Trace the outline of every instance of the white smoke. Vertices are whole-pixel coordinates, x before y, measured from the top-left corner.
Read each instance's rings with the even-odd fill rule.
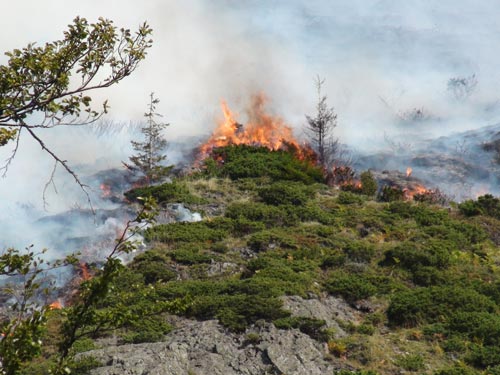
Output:
[[[387,147],[383,134],[408,141],[496,123],[500,117],[498,53],[500,42],[497,0],[447,0],[437,1],[425,0],[258,0],[249,2],[225,0],[150,0],[143,2],[132,0],[47,0],[43,1],[27,0],[2,4],[2,28],[13,32],[0,33],[0,49],[6,51],[25,46],[29,42],[43,43],[61,38],[66,26],[78,15],[95,22],[99,16],[112,19],[118,27],[135,28],[146,20],[154,30],[154,44],[146,59],[132,75],[118,85],[93,95],[96,104],[108,98],[111,106],[109,117],[116,125],[141,121],[151,91],[161,100],[158,110],[171,125],[164,133],[169,140],[209,133],[219,115],[219,100],[225,98],[236,111],[242,111],[250,95],[258,91],[264,91],[270,99],[270,109],[295,127],[298,133],[305,122],[304,113],[313,114],[316,96],[313,78],[317,75],[326,78],[325,91],[339,118],[338,134],[343,142],[360,151]],[[27,224],[44,215],[42,191],[54,164],[36,143],[25,137],[5,179],[0,179],[0,210],[1,240],[9,242],[15,237],[27,245],[36,230]],[[115,131],[100,135],[87,129],[48,129],[43,135],[48,145],[78,170],[89,175],[100,169],[116,167],[131,154],[130,139],[138,135],[133,130]],[[50,188],[47,197],[49,213],[55,213],[85,204],[85,197],[67,174],[60,171],[56,175],[57,194]],[[448,88],[449,79],[474,76],[478,83],[468,97],[458,100]],[[0,147],[0,159],[5,160],[12,147]],[[171,149],[171,154],[181,159],[182,153]]]

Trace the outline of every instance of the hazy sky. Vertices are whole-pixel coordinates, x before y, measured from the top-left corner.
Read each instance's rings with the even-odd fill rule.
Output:
[[[172,125],[165,134],[170,138],[210,132],[220,111],[219,102],[224,98],[237,111],[242,112],[252,92],[264,91],[270,99],[270,110],[280,115],[300,132],[305,113],[313,113],[316,96],[313,80],[316,75],[326,78],[325,93],[339,115],[338,133],[343,141],[358,149],[383,144],[384,134],[395,132],[413,137],[415,133],[426,136],[432,133],[478,127],[498,122],[500,70],[498,63],[500,40],[500,0],[253,0],[118,0],[2,0],[2,31],[0,35],[0,50],[5,51],[25,46],[29,42],[41,43],[61,38],[63,32],[75,16],[86,17],[90,22],[102,17],[113,19],[117,26],[134,29],[145,20],[154,28],[154,46],[136,72],[118,85],[94,95],[96,101],[108,97],[111,107],[110,118],[125,121],[142,119],[151,90],[161,99],[159,110]],[[45,135],[50,145],[74,165],[102,159],[110,165],[119,163],[130,151],[128,135],[120,133],[98,139],[87,133],[52,130]],[[0,180],[0,192],[3,202],[22,202],[26,197],[38,207],[40,191],[49,173],[51,163],[34,144],[26,139],[6,179]],[[457,101],[446,88],[451,77],[471,77],[475,73],[478,86],[467,100]],[[416,109],[422,109],[428,121],[403,127],[400,120]],[[8,146],[0,149],[0,158],[6,158]],[[62,206],[71,204],[73,197],[65,201]]]

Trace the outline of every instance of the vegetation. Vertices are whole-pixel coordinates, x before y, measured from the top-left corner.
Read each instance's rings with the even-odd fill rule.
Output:
[[[203,173],[177,179],[174,183],[128,192],[129,199],[150,195],[166,202],[197,196],[196,208],[208,212],[215,206],[220,207],[220,214],[207,214],[201,222],[153,225],[142,232],[150,249],[137,256],[108,286],[118,293],[109,293],[91,308],[92,314],[79,331],[88,339],[98,339],[113,332],[121,343],[161,340],[172,328],[165,318],[170,313],[193,319],[217,319],[228,330],[242,335],[244,345],[258,345],[261,339],[252,326],[263,320],[273,324],[280,329],[297,329],[322,343],[328,350],[327,358],[338,361],[337,357],[354,371],[341,370],[339,374],[381,374],[405,371],[422,374],[496,374],[500,361],[500,320],[500,291],[499,252],[495,241],[500,225],[496,212],[497,198],[486,196],[448,209],[425,202],[406,201],[399,199],[376,200],[372,188],[363,194],[328,187],[315,178],[317,169],[295,159],[288,153],[232,146],[218,150],[218,155],[228,156],[229,161],[219,165],[214,158]],[[339,338],[320,318],[292,315],[284,307],[283,300],[287,295],[305,298],[323,298],[328,295],[344,299],[360,315],[357,321],[337,321],[348,336]],[[53,342],[59,342],[68,324],[62,315],[52,314],[46,322],[64,330],[55,330]],[[100,326],[110,330],[94,330],[98,318],[112,316],[111,324]],[[271,162],[268,168],[254,169],[253,163]],[[46,346],[39,349],[43,358],[51,358]],[[78,304],[64,311],[77,312]],[[253,162],[239,164],[246,156]],[[35,365],[28,361],[24,369]],[[291,180],[291,176],[302,176],[297,180]],[[91,282],[81,288],[94,287]]]
[[[131,74],[145,57],[152,44],[150,37],[152,31],[147,24],[143,24],[134,35],[129,29],[117,29],[110,20],[102,19],[91,25],[86,19],[77,17],[64,33],[64,38],[38,47],[34,44],[6,53],[9,59],[6,65],[0,66],[0,147],[13,140],[19,145],[19,140],[23,133],[27,133],[53,158],[55,165],[63,167],[85,191],[84,186],[69,165],[44,143],[37,129],[48,129],[59,126],[87,124],[97,120],[107,111],[108,105],[104,102],[101,110],[96,110],[91,107],[92,98],[86,94],[95,90],[112,86]],[[14,147],[13,154],[2,168],[8,167],[18,149]]]
[[[144,141],[131,141],[134,150],[137,154],[130,157],[131,164],[125,164],[126,167],[133,172],[137,172],[141,174],[147,185],[160,181],[172,168],[161,164],[167,158],[163,152],[167,145],[166,139],[162,136],[161,131],[166,128],[170,124],[158,122],[157,118],[162,116],[156,112],[156,106],[159,102],[159,99],[155,98],[153,93],[151,93],[147,112],[145,114],[146,124],[141,130],[144,136]]]

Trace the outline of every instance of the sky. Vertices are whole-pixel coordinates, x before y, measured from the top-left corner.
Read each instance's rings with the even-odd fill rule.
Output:
[[[74,17],[86,17],[91,23],[101,17],[112,19],[117,26],[134,30],[145,21],[153,28],[153,46],[137,70],[118,85],[92,95],[96,104],[107,98],[111,107],[107,120],[115,122],[115,129],[103,136],[84,129],[52,129],[41,134],[59,155],[77,168],[91,165],[96,169],[117,166],[131,153],[130,139],[134,133],[127,124],[142,120],[151,91],[160,99],[158,110],[170,124],[164,135],[171,140],[210,133],[220,115],[219,103],[224,98],[236,112],[243,112],[252,94],[262,91],[269,98],[269,111],[281,116],[300,134],[305,122],[305,114],[313,114],[317,96],[313,79],[318,76],[325,79],[324,92],[338,115],[337,136],[353,149],[370,150],[383,148],[386,137],[423,138],[497,123],[500,117],[498,53],[500,44],[500,0],[283,0],[77,0],[1,0],[2,31],[0,35],[0,50],[7,51],[35,42],[39,44],[59,39]],[[45,214],[41,192],[50,174],[52,162],[33,142],[24,137],[17,156],[5,178],[0,179],[0,222],[5,222],[19,213],[19,207],[34,207],[40,216]],[[48,212],[54,213],[82,204],[82,196],[65,175],[57,173],[59,192],[50,191]],[[470,95],[459,95],[448,87],[451,78],[474,81]],[[5,159],[10,153],[9,146],[0,148],[0,159]],[[7,60],[0,56],[0,64]]]

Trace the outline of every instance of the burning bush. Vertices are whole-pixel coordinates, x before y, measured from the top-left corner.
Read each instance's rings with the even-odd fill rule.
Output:
[[[234,180],[245,178],[255,178],[266,177],[272,179],[273,181],[288,180],[310,184],[317,182],[324,182],[323,171],[306,160],[300,160],[297,155],[292,151],[277,150],[273,151],[265,147],[257,147],[245,145],[237,146],[233,145],[214,149],[210,158],[205,161],[206,171],[208,174],[230,178]]]

